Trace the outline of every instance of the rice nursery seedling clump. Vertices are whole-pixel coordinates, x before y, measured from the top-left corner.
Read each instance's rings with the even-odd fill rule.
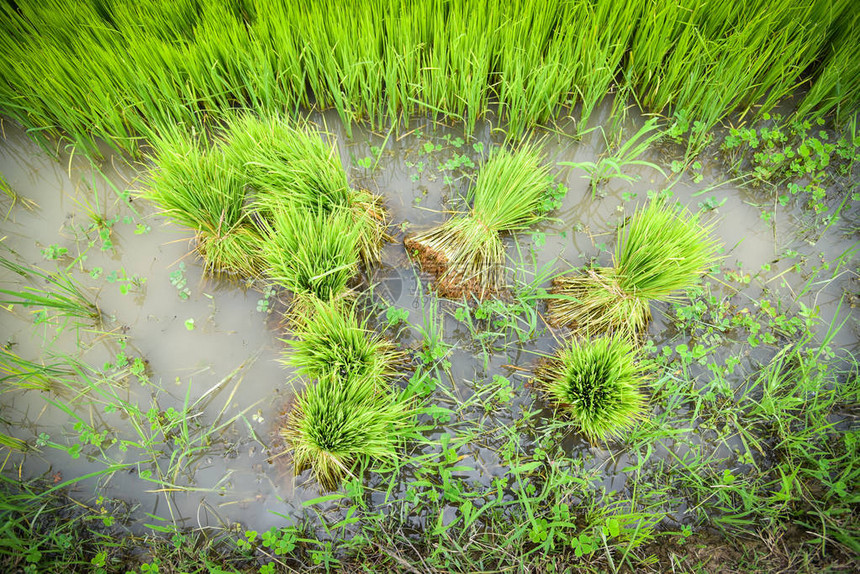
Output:
[[[254,208],[261,217],[271,219],[273,211],[291,203],[306,210],[321,209],[327,213],[342,209],[349,213],[354,226],[359,228],[359,250],[363,261],[368,264],[378,262],[380,246],[387,238],[385,227],[388,216],[381,197],[367,191],[350,187],[335,144],[327,142],[321,134],[307,127],[294,127],[289,120],[275,116],[261,118],[244,114],[227,123],[225,134],[226,143],[225,152],[235,164],[241,165],[247,182],[254,191]]]
[[[436,287],[440,295],[456,298],[468,293],[484,299],[503,288],[506,255],[501,233],[526,229],[540,222],[552,206],[550,192],[552,183],[548,167],[542,164],[542,154],[535,144],[524,144],[517,152],[499,148],[480,170],[476,182],[467,193],[466,202],[472,206],[467,213],[457,213],[441,225],[426,232],[406,238],[405,242],[408,252],[417,257],[423,269],[438,275]]]
[[[142,196],[160,206],[165,213],[179,223],[194,230],[197,251],[204,261],[208,271],[233,272],[248,276],[259,276],[263,269],[260,232],[245,208],[246,194],[241,168],[217,146],[198,141],[179,127],[168,132],[153,142],[155,168],[149,180],[149,186],[142,191]]]
[[[323,489],[330,490],[337,488],[343,478],[351,474],[354,463],[362,456],[380,460],[392,460],[397,458],[397,448],[408,432],[413,415],[407,402],[396,396],[380,390],[372,378],[328,376],[309,386],[299,395],[285,425],[280,432],[292,454],[296,476],[309,467]]]
[[[349,293],[348,284],[357,272],[359,257],[358,253],[359,229],[355,227],[349,214],[340,209],[330,213],[320,209],[306,210],[294,205],[280,207],[272,212],[272,220],[267,231],[268,238],[263,245],[263,251],[268,267],[269,276],[292,292],[298,300],[297,317],[305,315],[300,307],[313,299],[325,302],[338,301]]]
[[[537,370],[535,378],[538,387],[545,391],[550,401],[569,416],[591,441],[621,436],[623,431],[643,416],[645,401],[640,389],[645,376],[645,369],[638,364],[636,346],[620,333],[593,339],[573,339]]]
[[[618,331],[633,335],[642,332],[650,319],[649,301],[670,301],[673,293],[693,285],[701,275],[716,263],[719,243],[709,237],[711,226],[700,225],[699,214],[692,214],[679,204],[668,204],[663,200],[656,200],[636,212],[620,231],[614,255],[614,267],[589,269],[585,272],[564,275],[554,280],[548,307],[550,322],[592,332]]]
[[[310,378],[321,379],[329,377],[339,377],[346,380],[355,377],[372,379],[381,388],[396,372],[394,364],[400,355],[384,339],[367,329],[366,322],[360,324],[353,309],[343,310],[341,305],[327,304],[314,300],[312,306],[313,311],[310,316],[298,321],[294,340],[287,340],[290,350],[285,362],[300,374]]]

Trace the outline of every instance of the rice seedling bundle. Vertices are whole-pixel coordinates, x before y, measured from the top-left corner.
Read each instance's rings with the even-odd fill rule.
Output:
[[[690,286],[716,262],[719,244],[709,237],[711,226],[701,226],[698,214],[692,214],[678,204],[668,205],[664,200],[655,200],[636,212],[620,231],[614,254],[614,267],[589,269],[584,273],[576,273],[562,276],[554,280],[548,307],[549,318],[554,323],[592,332],[617,331],[632,335],[639,333],[645,328],[650,317],[649,301],[669,301],[674,293]]]
[[[586,437],[593,441],[622,436],[623,432],[644,415],[645,399],[640,389],[645,378],[646,370],[639,362],[636,348],[632,342],[620,333],[593,339],[571,340],[537,369],[534,381],[537,387],[545,392],[548,399],[560,411],[567,415]]]
[[[503,285],[505,260],[505,250],[501,234],[529,228],[544,219],[551,182],[548,167],[541,163],[542,155],[537,145],[527,144],[514,152],[499,148],[478,172],[476,183],[469,190],[465,199],[472,207],[467,213],[457,213],[441,225],[426,232],[407,238],[405,244],[410,253],[416,254],[424,269],[438,274],[437,289],[445,296],[458,297],[468,292],[482,298],[501,289]]]
[[[397,459],[397,449],[409,431],[413,413],[408,403],[397,396],[381,391],[371,378],[363,377],[342,378],[330,375],[310,384],[298,396],[286,423],[280,432],[291,452],[296,476],[306,469],[311,469],[320,486],[327,491],[337,488],[343,478],[351,474],[354,464],[359,458],[367,457],[381,461]]]
[[[284,341],[291,347],[284,363],[295,369],[297,373],[311,379],[339,378],[343,379],[366,378],[376,382],[379,388],[384,388],[387,382],[396,372],[395,364],[400,356],[390,344],[367,328],[366,322],[360,323],[353,310],[342,306],[313,301],[312,313],[298,323],[294,339]]]
[[[237,164],[241,165],[247,182],[254,191],[254,210],[265,219],[270,219],[273,212],[292,205],[307,211],[319,209],[328,214],[338,211],[347,213],[358,230],[359,249],[362,259],[368,264],[378,262],[380,246],[386,238],[385,225],[388,216],[380,196],[350,187],[335,144],[327,142],[319,133],[306,127],[293,127],[290,122],[276,116],[265,118],[246,115],[229,120],[225,130],[225,153]]]
[[[359,259],[359,229],[354,226],[350,214],[342,210],[326,213],[324,209],[306,210],[294,205],[286,205],[273,210],[271,222],[264,223],[268,237],[262,246],[269,277],[291,291],[297,298],[297,316],[308,310],[300,308],[314,299],[324,302],[337,302],[349,294],[348,283],[357,272]]]
[[[220,148],[187,135],[180,127],[155,140],[153,158],[155,166],[141,195],[161,207],[164,213],[179,223],[194,230],[196,249],[209,271],[234,272],[249,276],[258,276],[263,268],[261,247],[262,239],[258,229],[245,209],[245,184],[242,171]]]

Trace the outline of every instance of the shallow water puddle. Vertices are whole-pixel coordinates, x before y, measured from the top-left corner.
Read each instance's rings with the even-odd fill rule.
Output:
[[[138,503],[142,522],[147,512],[188,526],[248,523],[261,531],[302,514],[302,503],[320,495],[306,475],[294,480],[286,457],[271,461],[280,446],[276,428],[291,399],[290,374],[279,362],[286,333],[279,323],[283,295],[225,278],[204,277],[201,265],[189,252],[190,232],[166,221],[150,206],[123,196],[141,185],[145,170],[109,153],[99,167],[112,186],[79,155],[53,160],[7,121],[0,154],[0,170],[13,189],[39,207],[13,206],[2,225],[3,244],[18,254],[18,262],[51,270],[68,267],[100,309],[103,322],[75,329],[70,323],[58,334],[51,324],[34,325],[34,315],[20,308],[0,316],[4,343],[21,357],[46,359],[48,353],[67,353],[115,378],[117,397],[139,407],[153,425],[168,425],[172,414],[192,405],[189,429],[172,429],[166,439],[153,438],[147,449],[106,447],[104,456],[92,441],[74,459],[68,455],[87,427],[119,440],[139,440],[128,419],[99,401],[66,392],[49,404],[46,393],[16,391],[3,393],[0,430],[41,446],[38,451],[10,457],[5,473],[22,464],[25,476],[52,472],[62,481],[105,469],[108,460],[124,468],[74,485],[79,497],[90,498],[100,481],[102,494]],[[384,248],[382,266],[369,272],[379,327],[385,329],[387,308],[405,309],[408,323],[388,328],[405,348],[417,352],[435,297],[423,290],[433,279],[413,267],[402,244],[403,235],[440,223],[468,187],[468,178],[501,138],[486,123],[468,143],[458,129],[417,120],[406,135],[374,134],[359,126],[348,139],[333,113],[318,118],[334,134],[353,183],[385,196],[396,241]],[[802,207],[773,205],[773,200],[725,182],[718,160],[705,156],[700,182],[685,176],[670,189],[673,196],[692,209],[720,205],[706,217],[727,249],[721,271],[709,280],[714,297],[732,297],[732,317],[752,311],[764,298],[796,311],[795,298],[810,308],[819,307],[824,335],[846,290],[856,294],[854,239],[834,226],[815,242],[807,240],[822,230],[805,228]],[[523,412],[544,405],[525,385],[539,356],[553,352],[566,333],[549,330],[539,316],[515,318],[516,330],[481,319],[473,333],[462,317],[463,303],[442,301],[438,307],[446,343],[457,346],[449,356],[450,374],[428,400],[488,429],[480,440],[457,451],[474,470],[456,476],[487,485],[505,473],[503,428],[516,429]],[[581,169],[558,168],[553,171],[570,189],[551,222],[507,241],[511,265],[527,283],[541,268],[565,269],[595,260],[608,265],[614,246],[614,229],[654,192],[667,188],[668,181],[652,168],[640,167],[628,171],[642,177],[635,183],[613,180],[600,187],[594,199]],[[629,488],[628,457],[621,446],[593,447],[576,434],[565,433],[560,449],[581,455],[583,472],[594,472],[608,491]],[[606,147],[597,130],[578,142],[570,133],[545,133],[547,161],[594,161]],[[696,344],[673,329],[669,305],[652,305],[654,316],[648,335],[659,349]],[[740,353],[744,362],[774,353],[768,346],[752,348],[744,336],[737,341],[723,340],[715,354],[722,360]],[[858,323],[850,319],[832,345],[856,350]],[[460,420],[441,417],[435,436],[457,436]],[[522,428],[522,444],[532,451],[541,444],[532,422]],[[687,440],[706,441],[703,428],[666,447],[681,457]],[[672,150],[652,150],[648,159],[668,169]],[[20,288],[20,279],[4,269],[0,276],[5,288]],[[844,262],[812,276],[812,269],[844,255]],[[181,440],[190,441],[181,461],[169,459]],[[730,456],[732,444],[714,444],[719,457]],[[481,344],[474,337],[491,329],[500,331]],[[843,320],[851,310],[844,304],[837,319]],[[146,478],[161,476],[168,489]],[[596,116],[605,119],[610,109],[606,104]],[[137,358],[145,367],[128,373]],[[545,409],[537,418],[547,420],[552,413]],[[653,460],[668,456],[666,452],[654,452]]]

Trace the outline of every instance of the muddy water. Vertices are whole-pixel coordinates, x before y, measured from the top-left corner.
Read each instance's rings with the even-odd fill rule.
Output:
[[[244,285],[228,278],[205,277],[199,261],[189,254],[190,232],[164,220],[149,204],[121,199],[121,192],[140,188],[147,168],[111,154],[98,166],[104,178],[84,159],[61,150],[56,160],[41,150],[18,128],[6,121],[0,149],[0,170],[13,189],[38,207],[13,206],[2,224],[3,244],[17,253],[20,261],[50,270],[69,267],[101,310],[104,321],[95,327],[55,329],[36,325],[27,311],[3,312],[0,321],[3,342],[24,358],[45,357],[47,352],[72,354],[97,367],[116,360],[117,353],[146,360],[148,382],[129,376],[121,388],[122,396],[145,411],[154,406],[163,411],[207,397],[195,420],[204,428],[233,419],[174,481],[187,491],[167,495],[139,476],[152,465],[135,465],[111,475],[79,482],[74,487],[81,499],[90,499],[98,493],[138,503],[142,521],[145,513],[174,518],[185,526],[242,524],[261,531],[300,515],[303,502],[319,495],[306,476],[293,479],[287,462],[269,460],[277,450],[277,421],[294,393],[289,372],[277,361],[283,351],[276,293],[264,311],[262,285]],[[753,307],[764,295],[795,311],[800,303],[821,309],[823,335],[845,291],[856,293],[856,258],[848,257],[845,268],[810,279],[811,268],[856,249],[856,238],[839,231],[846,219],[826,231],[805,227],[802,208],[774,206],[771,198],[726,184],[717,161],[704,154],[703,180],[695,184],[689,176],[667,179],[647,166],[627,171],[640,177],[638,182],[609,181],[594,198],[581,169],[559,168],[554,172],[570,189],[555,217],[533,233],[507,239],[512,264],[529,272],[549,264],[560,270],[592,261],[610,264],[615,229],[651,192],[666,190],[693,210],[710,198],[721,207],[705,215],[726,248],[722,269],[753,276],[749,284],[728,283],[721,272],[711,281],[714,294],[729,296],[738,307]],[[442,222],[446,210],[456,209],[474,171],[493,146],[502,144],[502,135],[485,123],[473,141],[461,142],[461,129],[417,120],[406,134],[372,133],[357,127],[348,139],[334,115],[318,118],[333,133],[353,182],[383,195],[391,212],[395,237]],[[451,356],[450,393],[436,393],[431,399],[443,404],[467,400],[497,374],[511,379],[516,395],[511,404],[492,413],[496,424],[511,426],[523,408],[541,406],[523,386],[538,355],[552,352],[564,332],[549,330],[541,321],[535,337],[486,356],[477,351],[465,327],[453,317],[454,303],[442,302],[446,341],[457,344]],[[3,393],[0,430],[34,443],[42,432],[60,447],[77,443],[76,420],[37,391]],[[391,305],[409,310],[409,322],[418,326],[425,316],[421,306],[433,297],[422,291],[433,279],[413,268],[399,240],[384,249],[382,265],[368,274],[380,309]],[[76,460],[60,449],[44,447],[25,456],[13,454],[3,471],[33,476],[46,472],[66,480],[105,468],[95,448],[87,446]],[[608,491],[625,488],[626,453],[593,447],[571,434],[562,447],[583,457],[585,470],[597,469]],[[545,149],[550,162],[594,160],[606,148],[600,131],[592,131],[579,141],[567,133],[543,133]],[[104,412],[103,406],[75,396],[70,401],[79,417],[121,440],[135,437],[127,422]],[[476,470],[471,478],[487,484],[505,471],[497,452],[476,444],[465,455]],[[657,304],[649,335],[659,346],[687,342],[667,326],[666,305]],[[846,322],[834,345],[857,350],[857,319]],[[95,215],[110,221],[110,248],[89,227]],[[680,151],[664,147],[645,158],[667,167]],[[58,260],[45,260],[42,252],[54,244],[69,251]],[[421,337],[415,328],[400,334],[404,346],[418,346]],[[117,463],[133,463],[141,456],[111,450]],[[182,267],[188,298],[170,281]],[[16,276],[0,273],[4,287],[22,285]],[[748,346],[729,345],[722,352],[749,354]],[[625,133],[634,133],[642,118],[633,118]],[[597,117],[605,120],[610,110],[606,105]],[[769,224],[762,219],[762,212],[773,213]],[[783,257],[787,250],[798,252],[794,258]],[[844,305],[839,320],[851,311]],[[790,270],[800,260],[800,272]]]

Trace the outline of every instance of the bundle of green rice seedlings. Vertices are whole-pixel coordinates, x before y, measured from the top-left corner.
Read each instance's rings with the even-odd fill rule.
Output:
[[[548,400],[575,423],[582,433],[592,441],[621,437],[624,431],[644,416],[646,401],[640,389],[645,379],[646,369],[639,364],[636,346],[624,335],[617,333],[593,339],[572,339],[537,369],[534,380],[535,386],[545,392]]]
[[[396,365],[402,358],[402,354],[396,351],[387,341],[367,328],[367,321],[359,322],[353,308],[314,300],[312,306],[312,313],[306,318],[299,320],[294,339],[285,341],[291,348],[284,362],[299,374],[309,378],[322,379],[329,377],[348,379],[355,377],[366,378],[376,382],[381,389],[396,373]]]
[[[242,170],[230,161],[219,148],[186,133],[180,128],[165,132],[152,142],[154,168],[141,195],[156,204],[172,219],[194,231],[196,250],[203,259],[208,271],[237,273],[245,276],[258,277],[264,266],[261,248],[262,238],[258,228],[245,208],[246,196]]]
[[[589,269],[584,272],[560,276],[554,280],[548,305],[548,317],[551,323],[591,332],[618,331],[633,335],[642,333],[651,317],[649,301],[671,301],[675,293],[691,286],[717,262],[720,244],[709,237],[713,225],[701,225],[699,214],[692,214],[679,204],[668,204],[662,200],[656,200],[637,211],[620,231],[614,255],[614,267]]]
[[[289,121],[277,116],[262,118],[244,114],[227,123],[225,135],[227,145],[224,151],[243,166],[249,184],[255,191],[254,208],[264,218],[271,218],[273,211],[290,203],[306,209],[321,209],[328,213],[338,210],[349,211],[354,226],[359,229],[359,247],[362,260],[367,264],[378,263],[381,245],[388,237],[385,230],[388,217],[382,197],[350,186],[335,144],[329,142],[318,132],[306,126],[293,127]]]
[[[359,229],[355,227],[350,213],[344,210],[326,211],[322,209],[307,210],[292,203],[275,208],[271,214],[271,221],[263,223],[268,237],[262,247],[269,277],[295,294],[294,309],[296,318],[313,313],[313,299],[329,303],[340,301],[351,294],[348,283],[358,272],[359,252]]]
[[[408,402],[398,396],[381,390],[371,377],[352,376],[344,378],[337,376],[326,376],[309,385],[298,395],[285,425],[280,432],[292,455],[295,475],[309,468],[324,490],[335,490],[345,477],[352,476],[359,458],[370,458],[379,461],[396,461],[398,457],[397,449],[412,431],[414,414]]]
[[[502,233],[527,229],[543,220],[550,204],[549,197],[552,182],[548,167],[542,164],[542,154],[535,144],[525,144],[517,152],[499,148],[479,171],[475,185],[470,188],[465,201],[472,206],[468,212],[455,214],[443,224],[426,232],[406,238],[405,245],[410,254],[416,257],[424,270],[438,275],[436,286],[441,295],[454,298],[469,294],[484,298],[503,289],[506,257]]]

